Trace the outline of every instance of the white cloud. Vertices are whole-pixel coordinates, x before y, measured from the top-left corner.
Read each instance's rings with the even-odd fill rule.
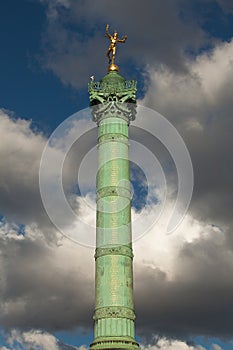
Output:
[[[223,350],[222,347],[217,344],[213,344],[212,346],[212,350]]]
[[[64,350],[62,349],[69,350],[86,350],[87,348],[83,345],[79,347],[72,346],[64,344],[57,339],[56,337],[49,333],[34,329],[29,331],[23,332],[18,331],[20,330],[13,329],[8,335],[6,340],[7,346],[0,347],[0,350],[16,350],[20,349],[27,350]]]
[[[189,72],[174,72],[163,66],[156,69],[148,67],[149,75],[151,79],[149,87],[142,103],[159,111],[171,120],[176,126],[180,127],[180,121],[185,126],[195,128],[199,132],[203,130],[203,126],[205,127],[206,121],[210,113],[214,113],[214,109],[217,108],[218,113],[225,110],[224,102],[229,101],[231,95],[233,80],[232,76],[233,68],[233,41],[226,43],[220,43],[210,52],[206,52],[191,60],[186,59],[186,65]],[[218,118],[222,118],[220,114]],[[182,131],[186,128],[181,128]]]
[[[0,149],[1,164],[0,169],[0,194],[1,198],[0,205],[0,212],[10,220],[23,223],[37,221],[42,218],[42,212],[41,201],[39,196],[38,179],[38,173],[41,154],[45,143],[45,139],[40,133],[34,132],[30,129],[31,122],[20,119],[12,119],[6,111],[0,110],[0,136],[1,140]]]
[[[7,342],[11,348],[8,349],[13,350],[19,348],[19,346],[26,350],[34,349],[35,350],[59,350],[58,342],[56,338],[52,335],[46,332],[44,332],[36,330],[32,330],[28,332],[22,332],[22,333],[16,330],[12,330],[9,336],[8,337]]]
[[[193,346],[187,345],[185,342],[177,340],[169,340],[165,338],[161,338],[163,339],[159,339],[156,345],[150,345],[146,346],[145,350],[187,350],[206,350],[205,348],[199,345]]]
[[[93,302],[94,295],[94,275],[93,266],[94,264],[93,251],[82,247],[62,237],[54,244],[45,240],[41,231],[35,226],[26,226],[24,236],[18,236],[17,227],[12,227],[8,224],[4,224],[8,227],[1,226],[0,247],[0,267],[2,279],[1,284],[1,316],[0,320],[3,327],[8,327],[54,329],[67,329],[75,327],[83,327],[88,324],[91,317],[91,306]],[[9,230],[9,237],[7,230]]]
[[[211,221],[217,225],[222,225],[226,227],[232,224],[231,214],[228,209],[232,204],[232,194],[233,187],[231,161],[232,157],[232,138],[230,130],[233,126],[232,110],[233,68],[233,40],[228,43],[218,43],[211,52],[201,54],[194,59],[186,59],[187,73],[174,72],[163,66],[157,69],[149,68],[149,73],[151,80],[146,96],[141,102],[163,114],[178,130],[185,141],[192,158],[194,169],[194,195],[192,204],[192,214],[198,215],[199,219]],[[216,158],[219,162],[216,167]]]
[[[197,60],[193,64],[191,69],[193,75],[200,79],[200,83],[202,88],[201,90],[208,102],[212,104],[213,106],[217,106],[221,101],[222,95],[224,93],[230,94],[230,92],[232,85],[233,59],[233,41],[226,43],[222,43],[216,46],[214,50],[209,54],[205,54],[198,56]]]
[[[217,344],[213,344],[212,346],[212,350],[224,350],[221,348],[222,347]]]
[[[166,273],[169,280],[172,280],[176,275],[178,271],[178,255],[185,243],[191,243],[202,239],[204,240],[209,239],[218,241],[219,243],[224,241],[224,237],[218,228],[213,228],[212,225],[203,223],[192,217],[190,213],[186,214],[182,222],[172,234],[167,234],[166,231],[168,221],[171,214],[174,203],[171,200],[166,206],[161,216],[148,232],[139,240],[134,243],[134,249],[136,258],[135,260],[135,264],[160,269]],[[136,229],[142,232],[147,225],[147,218],[145,214],[145,218],[141,220],[141,226]],[[135,216],[143,215],[140,213],[136,213]],[[153,207],[151,209],[153,213]],[[136,223],[138,225],[137,220]]]

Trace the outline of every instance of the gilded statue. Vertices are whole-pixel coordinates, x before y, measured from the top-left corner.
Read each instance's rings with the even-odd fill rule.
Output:
[[[127,41],[127,37],[126,35],[121,39],[118,38],[118,32],[117,34],[116,30],[112,36],[109,32],[109,26],[107,23],[106,28],[106,35],[109,39],[110,41],[110,45],[107,51],[107,53],[106,55],[108,59],[110,65],[111,64],[113,67],[115,64],[116,48],[116,44],[119,43],[125,43],[126,39]]]

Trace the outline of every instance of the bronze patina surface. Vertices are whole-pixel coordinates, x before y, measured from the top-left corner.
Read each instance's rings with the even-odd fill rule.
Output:
[[[134,325],[135,317],[133,295],[133,262],[131,220],[131,204],[129,154],[128,129],[130,123],[136,116],[136,80],[127,81],[118,73],[118,69],[109,70],[108,74],[98,82],[92,80],[89,84],[89,93],[93,119],[98,124],[98,158],[96,236],[96,245],[95,260],[96,264],[95,285],[94,339],[90,347],[92,349],[138,349],[138,345],[135,339]],[[112,60],[110,64],[114,64],[115,55],[114,42],[108,52],[112,52]],[[110,39],[115,38],[107,34]],[[124,42],[126,38],[119,42]]]

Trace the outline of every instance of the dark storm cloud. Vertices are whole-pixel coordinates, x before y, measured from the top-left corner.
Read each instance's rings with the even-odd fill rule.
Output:
[[[193,197],[192,209],[198,216],[202,220],[208,220],[227,227],[229,223],[232,224],[233,192],[233,184],[232,175],[233,171],[232,158],[232,152],[233,146],[232,137],[230,131],[233,126],[233,122],[227,122],[226,128],[211,127],[198,137],[198,144],[190,137],[189,145],[196,176],[195,189]]]
[[[0,211],[7,221],[0,222],[0,267],[1,275],[0,294],[1,298],[0,307],[0,323],[2,327],[8,328],[17,327],[23,329],[35,327],[45,329],[67,329],[77,327],[85,327],[91,320],[90,310],[93,299],[93,278],[87,276],[87,265],[84,273],[82,269],[82,263],[89,254],[78,247],[63,241],[57,246],[57,242],[61,240],[61,236],[50,222],[41,201],[39,186],[39,168],[41,156],[46,140],[43,136],[34,132],[30,128],[30,122],[20,119],[11,119],[6,111],[0,111],[0,132],[1,140],[0,153],[1,157],[0,180]],[[66,161],[65,171],[65,187],[74,177],[68,161]],[[18,235],[19,228],[17,224],[26,225],[22,236]],[[91,253],[88,267],[93,261]]]
[[[161,334],[184,337],[190,335],[201,335],[232,338],[233,312],[232,296],[233,292],[233,222],[232,218],[233,198],[233,176],[232,155],[233,145],[231,131],[233,127],[232,110],[232,76],[233,68],[232,63],[233,41],[229,43],[219,43],[211,53],[200,55],[194,60],[188,61],[189,72],[172,72],[167,69],[151,70],[151,85],[143,101],[146,105],[159,111],[177,128],[184,139],[192,158],[195,182],[193,196],[189,213],[198,220],[200,225],[208,223],[214,226],[208,235],[203,225],[203,234],[197,239],[189,243],[185,242],[181,248],[176,251],[177,257],[175,261],[174,272],[172,278],[162,269],[137,266],[138,272],[136,276],[136,297],[138,317],[137,323],[142,334],[150,335],[157,331]],[[215,233],[215,228],[219,226],[219,233]]]
[[[72,329],[78,327],[86,327],[91,325],[92,308],[94,296],[93,279],[92,273],[89,273],[86,268],[84,273],[82,263],[86,262],[86,255],[90,256],[89,261],[92,261],[91,256],[94,254],[88,254],[80,248],[75,249],[70,245],[64,244],[58,247],[48,246],[43,239],[15,239],[7,238],[0,241],[1,259],[1,272],[2,280],[1,284],[0,325],[6,329],[10,329],[16,327],[20,329],[29,329],[33,328],[51,330]]]
[[[189,63],[189,72],[184,74],[176,73],[171,73],[165,70],[155,72],[152,80],[152,84],[143,102],[161,113],[177,128],[184,140],[190,153],[194,170],[195,183],[191,208],[191,212],[204,222],[211,222],[222,226],[226,230],[232,231],[233,183],[232,171],[233,173],[232,156],[233,143],[231,132],[233,126],[232,109],[233,111],[232,95],[233,81],[232,76],[233,68],[231,60],[233,49],[233,42],[220,44],[210,53],[199,56],[196,60]]]
[[[51,241],[57,240],[57,234],[46,213],[40,196],[39,181],[39,172],[40,160],[46,141],[42,134],[32,131],[30,127],[30,122],[22,119],[15,119],[10,117],[11,113],[0,109],[0,135],[1,139],[0,152],[1,159],[0,176],[0,213],[9,222],[13,222],[19,224],[29,225],[34,223],[38,224],[43,231],[45,239]]]
[[[197,51],[206,41],[205,35],[201,28],[194,22],[184,23],[181,19],[179,7],[182,1],[154,1],[150,0],[144,3],[132,1],[109,1],[103,0],[96,2],[91,1],[79,2],[73,0],[64,2],[66,6],[61,6],[61,2],[52,2],[54,11],[52,16],[48,16],[48,26],[44,38],[45,55],[43,61],[44,66],[51,70],[66,84],[70,84],[79,88],[84,86],[90,75],[103,73],[107,64],[105,54],[108,44],[105,34],[105,24],[109,22],[111,31],[118,30],[120,36],[128,33],[127,48],[119,47],[119,60],[124,61],[128,59],[142,69],[148,64],[156,65],[161,63],[174,70],[185,70],[184,53],[186,49]],[[48,15],[51,11],[51,2],[42,1],[48,5]]]
[[[223,338],[231,338],[233,333],[233,282],[232,278],[233,268],[233,254],[232,250],[226,248],[226,243],[223,236],[221,240],[212,232],[213,237],[197,239],[191,243],[185,243],[177,258],[176,274],[171,278],[166,275],[166,273],[156,268],[143,267],[136,265],[136,280],[135,282],[137,322],[138,332],[143,335],[148,337],[155,332],[161,335],[165,335],[171,337],[185,337],[195,335],[201,335],[218,337]]]
[[[57,233],[48,216],[43,205],[40,193],[39,176],[40,163],[43,151],[47,141],[42,134],[32,131],[30,127],[30,122],[22,119],[14,119],[10,117],[10,113],[0,109],[0,136],[1,140],[0,151],[1,160],[0,175],[0,213],[5,217],[8,222],[14,222],[18,224],[30,225],[33,223],[37,223],[47,239],[56,240]],[[63,168],[63,180],[64,190],[67,196],[74,193],[79,165],[86,154],[95,144],[97,136],[94,128],[92,132],[86,133],[76,142],[68,153]],[[47,174],[56,167],[56,152],[58,151],[59,145],[58,148],[54,148],[53,161],[47,170]],[[74,209],[78,210],[78,205],[76,204]]]
[[[45,142],[44,137],[40,134],[34,133],[30,128],[30,122],[20,119],[14,119],[9,117],[10,113],[0,109],[0,135],[1,139],[0,152],[1,159],[0,176],[0,211],[7,219],[24,224],[41,221],[39,222],[47,221],[39,194],[39,175],[38,177],[40,159]]]

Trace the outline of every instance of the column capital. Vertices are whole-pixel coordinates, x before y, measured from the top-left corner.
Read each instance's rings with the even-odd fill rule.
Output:
[[[90,101],[90,105],[92,109],[93,120],[99,124],[100,120],[107,117],[118,116],[124,119],[129,123],[131,121],[135,119],[136,111],[136,93],[137,89],[135,80],[131,80],[127,81],[116,71],[111,71],[98,82],[93,80],[89,82],[88,87]]]

